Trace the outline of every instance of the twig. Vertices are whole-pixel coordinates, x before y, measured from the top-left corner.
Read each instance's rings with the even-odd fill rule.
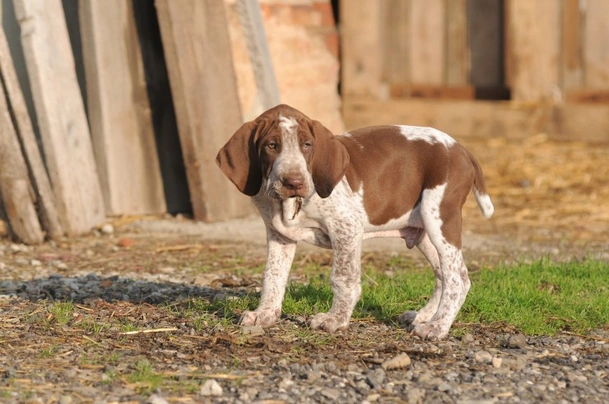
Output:
[[[579,334],[571,332],[565,331],[563,331],[563,333],[568,335],[575,336],[580,338],[594,340],[596,341],[609,342],[609,339],[605,338],[588,335]]]
[[[200,244],[188,244],[186,245],[179,245],[171,246],[159,247],[154,251],[157,253],[162,252],[166,252],[181,251],[191,249],[201,249],[204,247]]]
[[[119,334],[121,335],[132,335],[150,333],[169,332],[173,331],[177,331],[179,329],[176,327],[172,327],[168,328],[150,329],[138,331],[133,331],[123,332]]]

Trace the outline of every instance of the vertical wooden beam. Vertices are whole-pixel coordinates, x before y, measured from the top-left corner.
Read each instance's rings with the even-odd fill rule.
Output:
[[[446,0],[446,60],[445,58],[446,83],[450,85],[467,85],[469,81],[470,63],[470,58],[468,48],[467,13],[467,0]]]
[[[37,201],[40,222],[43,228],[52,239],[62,236],[64,232],[57,208],[55,196],[50,183],[35,136],[30,118],[17,76],[4,31],[0,28],[0,76],[7,98],[7,102],[10,106],[11,116],[16,126],[15,128],[22,148]]]
[[[28,244],[37,244],[43,241],[44,236],[35,210],[35,198],[29,178],[27,168],[12,121],[4,90],[4,86],[0,84],[0,202],[9,225],[10,230],[18,240]]]
[[[37,116],[50,179],[56,194],[60,217],[65,218],[66,223],[62,223],[68,234],[73,235],[88,231],[93,227],[101,223],[105,216],[104,206],[90,138],[83,101],[78,87],[71,47],[68,36],[61,0],[14,0],[15,9],[21,30],[21,38]]]
[[[583,41],[585,64],[585,86],[588,88],[609,90],[609,1],[603,0],[587,0],[585,31]]]
[[[382,72],[382,80],[390,84],[399,84],[403,85],[408,83],[410,78],[410,13],[410,6],[411,0],[386,0],[382,2],[382,12],[381,19],[385,23],[381,25],[383,39],[381,43],[383,51]]]
[[[507,53],[508,61],[508,81],[511,87],[512,99],[520,101],[538,101],[552,97],[553,93],[558,89],[559,80],[560,8],[560,2],[553,0],[506,0],[507,10],[507,33],[509,37]]]
[[[132,2],[120,0],[80,0],[79,13],[87,87],[88,107],[92,140],[106,208],[107,214],[136,214],[161,213],[166,211],[165,199],[143,66],[142,57],[133,14]]]
[[[562,35],[562,88],[567,91],[572,89],[581,88],[583,85],[583,72],[582,68],[583,62],[583,26],[582,15],[580,7],[580,0],[562,0],[562,22],[563,26]]]
[[[351,1],[341,0],[340,9],[340,29],[342,49],[342,95],[377,96],[381,93],[382,56],[381,35],[381,0]]]
[[[415,84],[423,84],[440,85],[445,82],[445,62],[446,50],[445,17],[445,4],[443,0],[412,0],[410,25],[411,29],[410,55],[411,67],[411,82]]]
[[[224,2],[189,0],[156,0],[157,10],[176,114],[195,218],[199,220],[212,221],[247,215],[253,211],[249,199],[237,191],[216,166],[215,157],[218,151],[241,124],[241,116],[224,7]]]

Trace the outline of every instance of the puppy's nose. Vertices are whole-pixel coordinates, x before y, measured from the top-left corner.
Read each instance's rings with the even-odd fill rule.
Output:
[[[285,177],[281,180],[283,186],[289,189],[296,190],[297,190],[301,189],[304,185],[304,179],[302,175],[296,174],[294,175],[289,175]]]

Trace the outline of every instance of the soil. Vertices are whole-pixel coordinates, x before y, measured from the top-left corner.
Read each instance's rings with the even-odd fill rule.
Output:
[[[261,272],[249,270],[265,265],[264,229],[259,217],[212,224],[197,223],[182,217],[127,217],[110,220],[109,224],[83,237],[51,241],[39,246],[25,246],[0,238],[0,401],[9,403],[152,402],[300,403],[313,402],[440,402],[481,403],[504,402],[605,402],[609,396],[609,327],[602,327],[585,335],[525,336],[507,324],[456,324],[448,340],[433,342],[420,340],[394,325],[367,319],[354,321],[348,330],[333,334],[308,330],[305,316],[284,316],[276,326],[264,330],[257,327],[239,328],[235,323],[239,313],[209,313],[209,321],[193,324],[185,316],[193,296],[211,300],[260,292]],[[542,134],[520,143],[501,139],[468,139],[464,143],[481,161],[497,214],[489,221],[482,219],[471,197],[464,209],[464,247],[469,270],[480,270],[497,264],[536,260],[547,256],[554,260],[609,259],[609,164],[609,144],[553,143]],[[414,266],[425,267],[418,253],[406,250],[400,240],[374,240],[366,242],[362,260],[381,266],[395,253],[410,257]],[[292,282],[306,281],[303,263],[315,262],[325,269],[332,258],[329,252],[302,245],[296,259]],[[52,307],[57,302],[74,302],[70,317],[64,320]],[[135,334],[126,328],[135,324]]]

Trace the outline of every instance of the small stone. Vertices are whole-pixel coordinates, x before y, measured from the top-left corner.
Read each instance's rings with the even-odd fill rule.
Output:
[[[474,359],[476,362],[483,363],[491,363],[493,358],[491,354],[487,351],[481,350],[482,351],[477,351],[474,355]]]
[[[571,357],[570,355],[570,360],[573,362],[578,362],[578,357],[574,355],[572,355]]]
[[[72,397],[67,395],[64,395],[60,397],[58,401],[58,404],[71,404],[74,402]]]
[[[279,387],[281,389],[288,390],[290,387],[294,385],[294,381],[289,378],[285,378],[280,382]]]
[[[205,381],[205,383],[201,386],[200,391],[201,395],[206,397],[215,396],[220,396],[223,394],[223,390],[216,380],[212,379],[209,379]]]
[[[134,245],[135,244],[135,240],[132,239],[127,237],[122,237],[124,238],[119,239],[117,243],[118,246],[123,247],[130,247]]]
[[[373,393],[375,394],[369,394],[366,399],[369,403],[375,402],[381,397],[380,394],[379,394]]]
[[[6,269],[6,264],[2,262],[0,262],[0,270],[2,270]]]
[[[154,394],[150,396],[147,401],[148,404],[169,404],[167,400],[161,396],[157,394]]]
[[[341,392],[339,390],[332,388],[325,388],[320,391],[321,395],[328,399],[332,401],[336,401],[340,396]]]
[[[467,333],[462,336],[461,341],[464,343],[470,344],[470,343],[474,342],[474,338],[472,334],[468,333]]]
[[[507,341],[507,346],[508,348],[517,349],[522,349],[526,347],[527,345],[526,337],[524,335],[520,334],[516,334],[510,336]]]
[[[108,223],[101,226],[100,231],[104,234],[113,234],[114,232],[114,228],[112,224],[111,224]]]
[[[30,260],[30,265],[34,267],[37,267],[42,265],[41,261],[39,260],[34,259]]]
[[[442,382],[437,386],[438,391],[445,392],[447,392],[451,390],[451,385],[446,382]]]
[[[502,364],[502,358],[498,357],[493,357],[491,363],[494,368],[500,368]]]
[[[418,388],[409,388],[406,394],[408,404],[409,403],[421,403],[425,395],[425,390]]]
[[[405,368],[411,364],[411,358],[405,353],[403,353],[398,355],[393,358],[386,361],[381,364],[381,367],[386,370]]]
[[[255,336],[260,336],[265,334],[265,332],[263,328],[259,326],[243,326],[241,331],[244,335]]]
[[[373,370],[369,370],[366,374],[366,379],[369,385],[373,388],[380,389],[386,377],[385,371],[381,368],[377,368]]]
[[[62,270],[63,271],[68,269],[67,263],[66,265],[64,262],[59,262],[56,266],[56,267],[58,270]]]

